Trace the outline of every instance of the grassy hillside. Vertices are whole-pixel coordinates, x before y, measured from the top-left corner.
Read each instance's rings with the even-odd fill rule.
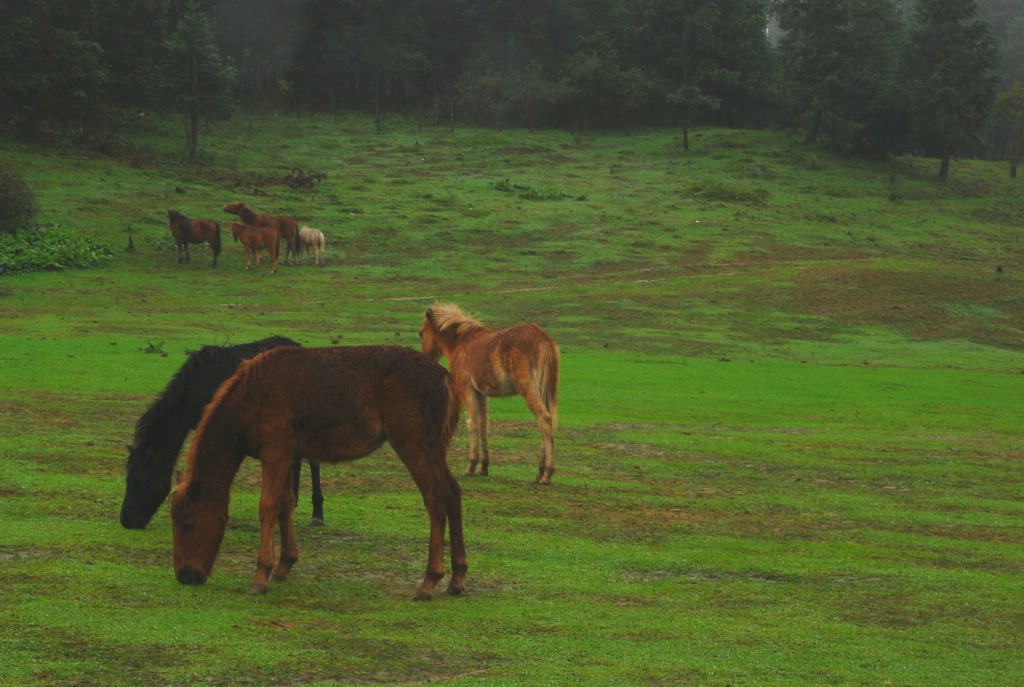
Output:
[[[379,135],[366,118],[241,117],[204,130],[199,162],[185,163],[178,123],[148,123],[124,159],[0,142],[38,197],[42,221],[97,239],[116,251],[109,268],[0,276],[0,599],[0,685],[279,684],[612,685],[1007,685],[1024,672],[1024,561],[1021,411],[1024,191],[997,164],[956,162],[948,185],[935,185],[932,161],[867,162],[837,158],[780,134],[716,130],[695,131],[688,154],[672,131],[575,135],[553,131],[421,130],[396,119]],[[470,569],[468,594],[418,605],[410,601],[425,562],[428,524],[418,492],[390,449],[350,465],[325,468],[326,527],[309,528],[306,496],[299,507],[301,559],[290,580],[258,598],[245,596],[258,542],[259,465],[247,460],[235,486],[229,529],[211,582],[185,588],[174,581],[166,506],[143,533],[118,525],[125,453],[136,420],[192,349],[282,334],[310,346],[391,342],[415,347],[422,310],[436,299],[454,301],[493,326],[536,320],[560,342],[563,362],[555,484],[533,485],[540,436],[520,399],[491,400],[492,476],[462,479]],[[230,224],[221,206],[236,199],[271,214],[290,213],[327,234],[327,265],[245,271],[242,250],[227,234],[218,268],[205,247],[180,266],[165,222],[168,208]],[[469,450],[462,426],[448,458],[459,475]],[[282,183],[319,172],[327,176],[310,189]]]

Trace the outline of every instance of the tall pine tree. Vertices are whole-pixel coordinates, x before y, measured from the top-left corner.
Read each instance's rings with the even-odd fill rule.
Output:
[[[991,36],[990,27],[977,18],[977,3],[973,0],[918,0],[915,8],[904,78],[913,125],[915,143],[927,153],[936,155],[941,160],[938,180],[944,182],[948,177],[951,157],[963,146],[976,141],[993,106],[997,84],[994,70],[998,60],[998,51]]]

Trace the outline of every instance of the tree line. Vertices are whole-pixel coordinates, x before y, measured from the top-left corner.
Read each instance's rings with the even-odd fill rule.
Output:
[[[577,130],[647,126],[678,126],[688,147],[688,129],[696,124],[797,130],[826,146],[867,156],[915,151],[940,158],[943,179],[952,155],[1020,156],[1024,99],[1013,84],[1024,80],[1024,10],[1013,0],[819,0],[6,0],[0,7],[0,128],[33,136],[58,134],[103,140],[128,125],[128,113],[146,109],[183,114],[190,153],[195,154],[201,118],[229,116],[235,109],[307,112],[368,111],[381,123],[388,113],[400,112],[430,124],[465,122],[490,126],[561,127]]]

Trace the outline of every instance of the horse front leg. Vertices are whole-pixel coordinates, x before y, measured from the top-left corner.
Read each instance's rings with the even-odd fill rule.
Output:
[[[274,581],[285,581],[291,569],[298,560],[298,549],[294,526],[294,511],[296,503],[296,497],[291,484],[292,472],[290,468],[286,475],[286,482],[282,488],[282,505],[278,518],[278,527],[281,538],[281,552],[280,557],[270,579]]]
[[[312,492],[312,510],[311,525],[316,526],[322,526],[324,523],[324,515],[323,510],[324,498],[321,485],[320,476],[320,467],[318,463],[312,462],[310,465],[310,469]]]
[[[261,594],[267,591],[272,570],[274,569],[274,533],[279,521],[285,522],[284,512],[288,506],[294,507],[294,498],[290,493],[289,471],[291,464],[291,460],[276,460],[269,455],[260,456],[262,467],[262,487],[259,507],[260,525],[260,544],[257,559],[257,570],[248,591],[249,594]],[[289,544],[294,547],[294,532],[282,532],[282,559],[286,552],[285,547]]]

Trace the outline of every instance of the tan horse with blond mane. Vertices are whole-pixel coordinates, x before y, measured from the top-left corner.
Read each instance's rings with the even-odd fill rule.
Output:
[[[420,331],[421,351],[437,359],[445,355],[459,395],[466,408],[470,436],[471,456],[465,474],[473,475],[479,462],[481,474],[488,474],[487,414],[488,398],[521,395],[536,419],[542,437],[541,458],[537,479],[540,484],[550,484],[555,465],[553,436],[557,423],[557,395],[560,360],[559,350],[553,339],[537,324],[523,324],[500,330],[491,330],[453,304],[439,303],[427,308]]]

